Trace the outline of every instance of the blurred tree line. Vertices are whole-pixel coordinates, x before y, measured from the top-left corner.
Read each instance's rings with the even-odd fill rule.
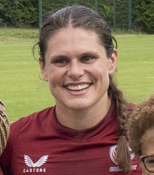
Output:
[[[95,0],[42,0],[42,5],[43,17],[45,19],[49,12],[54,12],[59,9],[68,5],[72,5],[77,4],[84,5],[94,9],[98,11],[98,12],[104,19],[108,21],[109,25],[112,27],[115,25],[117,29],[121,29],[128,30],[129,10],[129,0],[97,0],[97,5]],[[38,28],[39,24],[39,0],[0,0],[0,26],[5,27]],[[132,0],[131,11],[131,21],[132,29],[136,31],[154,34],[154,0]]]

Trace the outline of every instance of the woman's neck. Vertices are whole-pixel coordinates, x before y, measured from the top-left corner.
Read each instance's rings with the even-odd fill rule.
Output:
[[[111,104],[111,100],[108,98],[107,97],[106,103],[101,104],[103,103],[96,104],[96,106],[94,107],[89,107],[88,109],[84,109],[80,110],[81,109],[76,109],[76,110],[65,107],[64,105],[56,104],[56,115],[58,120],[62,125],[72,129],[78,130],[79,131],[87,129],[92,127],[96,125],[104,118],[107,113],[109,109]]]

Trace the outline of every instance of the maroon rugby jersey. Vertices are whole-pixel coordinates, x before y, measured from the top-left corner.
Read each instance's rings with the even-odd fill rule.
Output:
[[[19,119],[19,120],[11,125],[11,134],[9,138],[7,147],[4,152],[0,159],[0,163],[3,170],[7,175],[68,175],[124,175],[123,171],[119,169],[117,164],[116,153],[117,142],[119,137],[119,128],[114,105],[113,106],[113,102],[107,114],[101,122],[95,126],[89,129],[82,131],[78,131],[62,126],[57,120],[55,116],[55,108],[51,107],[39,112],[37,112],[27,117]],[[138,163],[133,154],[131,154],[133,171],[130,175],[142,175],[141,170]]]

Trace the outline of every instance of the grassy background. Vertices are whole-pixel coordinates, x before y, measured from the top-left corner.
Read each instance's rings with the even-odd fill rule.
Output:
[[[38,36],[38,30],[24,29],[8,29],[0,28],[0,94],[0,98],[4,103],[11,123],[21,117],[26,116],[32,113],[43,109],[49,106],[54,105],[54,99],[51,95],[49,91],[48,84],[42,80],[38,62],[34,58],[32,53],[32,49],[33,45],[37,42]],[[118,59],[118,66],[116,75],[117,79],[118,87],[123,90],[124,94],[128,100],[134,103],[137,103],[151,94],[154,93],[154,58],[153,53],[154,39],[154,35],[129,34],[114,34],[118,42],[118,50],[119,54]]]

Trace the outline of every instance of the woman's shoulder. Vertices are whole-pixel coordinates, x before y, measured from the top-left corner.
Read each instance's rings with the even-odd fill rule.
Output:
[[[32,130],[37,127],[39,129],[44,122],[49,123],[49,116],[52,115],[53,111],[54,111],[54,107],[50,107],[41,111],[35,112],[32,114],[26,117],[19,118],[18,120],[10,124],[10,133],[7,145],[7,147],[11,150],[16,143],[16,140],[17,142],[19,136],[21,136],[25,135]]]

